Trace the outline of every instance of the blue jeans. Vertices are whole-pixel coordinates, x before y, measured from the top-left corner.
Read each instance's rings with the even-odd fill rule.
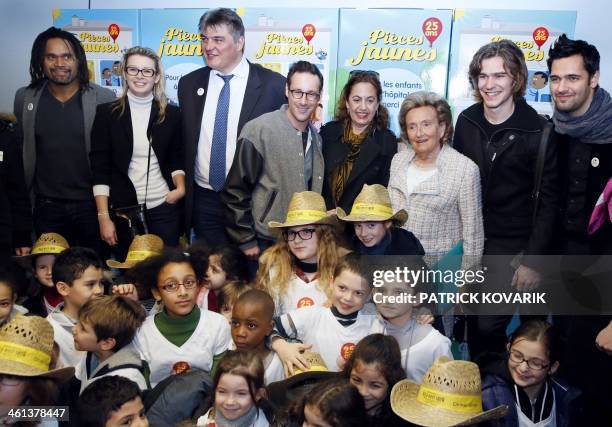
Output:
[[[34,207],[33,214],[34,229],[37,237],[44,233],[53,232],[63,235],[71,246],[81,246],[93,249],[102,257],[108,256],[108,246],[100,239],[96,205],[94,200],[69,200],[41,197],[37,195]]]
[[[223,206],[218,193],[212,190],[204,188],[194,184],[195,189],[192,222],[196,240],[203,240],[207,245],[211,247],[228,243],[228,240],[225,229],[225,218]]]

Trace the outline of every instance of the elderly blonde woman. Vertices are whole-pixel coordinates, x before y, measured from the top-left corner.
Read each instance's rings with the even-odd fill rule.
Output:
[[[475,163],[448,145],[453,133],[452,116],[448,103],[435,93],[421,91],[409,95],[403,102],[400,109],[399,118],[402,138],[408,141],[412,149],[404,150],[395,155],[392,161],[388,188],[394,210],[405,209],[408,213],[408,221],[402,226],[416,235],[425,250],[425,260],[430,266],[463,240],[463,269],[477,263],[483,251],[484,238],[479,170]]]

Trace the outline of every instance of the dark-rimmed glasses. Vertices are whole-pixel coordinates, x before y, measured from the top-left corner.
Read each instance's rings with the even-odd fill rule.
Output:
[[[148,78],[152,77],[156,74],[156,70],[151,68],[146,68],[140,69],[136,67],[131,66],[127,66],[129,67],[126,67],[126,73],[131,76],[136,76],[140,73],[141,73],[143,77],[147,77]]]
[[[169,293],[176,293],[181,285],[187,290],[192,289],[196,287],[198,283],[196,277],[189,277],[184,279],[182,283],[177,281],[171,281],[165,282],[162,286],[161,284],[161,289]]]
[[[298,236],[299,236],[301,240],[309,240],[313,237],[312,236],[314,232],[315,234],[316,230],[315,228],[310,228],[306,229],[303,229],[298,231],[288,230],[282,233],[286,241],[294,241],[297,235]]]
[[[293,98],[293,99],[298,100],[302,99],[305,94],[307,100],[310,101],[315,101],[319,99],[320,97],[320,93],[314,92],[303,92],[302,90],[296,89],[298,90],[289,90]]]
[[[537,370],[541,370],[545,369],[551,365],[545,362],[540,359],[535,358],[531,359],[526,359],[523,354],[515,350],[509,350],[509,358],[511,361],[520,365],[524,360],[530,369]]]

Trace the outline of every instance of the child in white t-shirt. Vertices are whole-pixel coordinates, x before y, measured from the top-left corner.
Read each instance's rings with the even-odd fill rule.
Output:
[[[406,372],[407,378],[420,383],[424,374],[438,357],[443,355],[453,359],[450,340],[439,332],[429,324],[422,324],[414,312],[412,303],[406,300],[411,296],[417,296],[415,285],[399,279],[401,278],[395,276],[395,280],[387,281],[373,290],[373,298],[378,314],[369,333],[380,333],[392,336],[398,341],[402,358],[402,365]],[[426,267],[422,261],[414,257],[411,261],[405,262],[402,267],[425,271]],[[387,266],[386,270],[395,270],[397,264]],[[401,277],[411,277],[406,275]]]
[[[371,293],[371,286],[365,272],[360,255],[352,253],[340,260],[335,270],[332,284],[331,307],[315,306],[301,308],[282,315],[278,321],[276,331],[279,335],[297,339],[305,344],[289,343],[279,337],[273,339],[272,347],[279,355],[285,366],[286,374],[293,374],[294,366],[301,370],[306,370],[310,367],[300,351],[308,349],[320,354],[329,371],[340,371],[351,355],[354,348],[359,341],[368,334],[376,317],[372,306],[365,307]]]
[[[155,299],[162,301],[164,307],[162,311],[146,319],[136,336],[135,344],[144,360],[150,365],[150,383],[152,387],[162,380],[174,373],[180,373],[195,367],[213,374],[216,364],[228,347],[230,340],[230,332],[227,320],[219,314],[208,310],[201,310],[196,304],[196,298],[199,290],[198,281],[189,257],[177,249],[166,251],[153,260],[157,274],[157,282],[151,291]]]
[[[261,257],[256,283],[257,287],[266,290],[272,297],[275,303],[275,314],[279,316],[291,310],[314,305],[324,305],[331,296],[330,282],[339,256],[336,229],[339,225],[335,215],[327,215],[324,199],[320,194],[310,191],[294,193],[289,205],[286,221],[282,223],[271,221],[268,226],[273,230],[281,231],[281,235],[275,244],[266,250]]]
[[[274,310],[274,303],[270,295],[261,290],[251,289],[241,295],[234,304],[230,324],[234,348],[253,352],[259,356],[262,361],[265,371],[265,384],[285,379],[282,363],[278,355],[266,346],[266,339],[272,331],[274,326],[273,318]]]

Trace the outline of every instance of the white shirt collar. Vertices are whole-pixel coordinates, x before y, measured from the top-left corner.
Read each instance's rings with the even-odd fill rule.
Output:
[[[243,55],[241,61],[237,65],[231,72],[227,73],[227,75],[234,75],[234,78],[244,79],[248,78],[249,70],[249,64],[246,58]],[[220,75],[226,75],[219,71],[215,70],[215,74]]]

